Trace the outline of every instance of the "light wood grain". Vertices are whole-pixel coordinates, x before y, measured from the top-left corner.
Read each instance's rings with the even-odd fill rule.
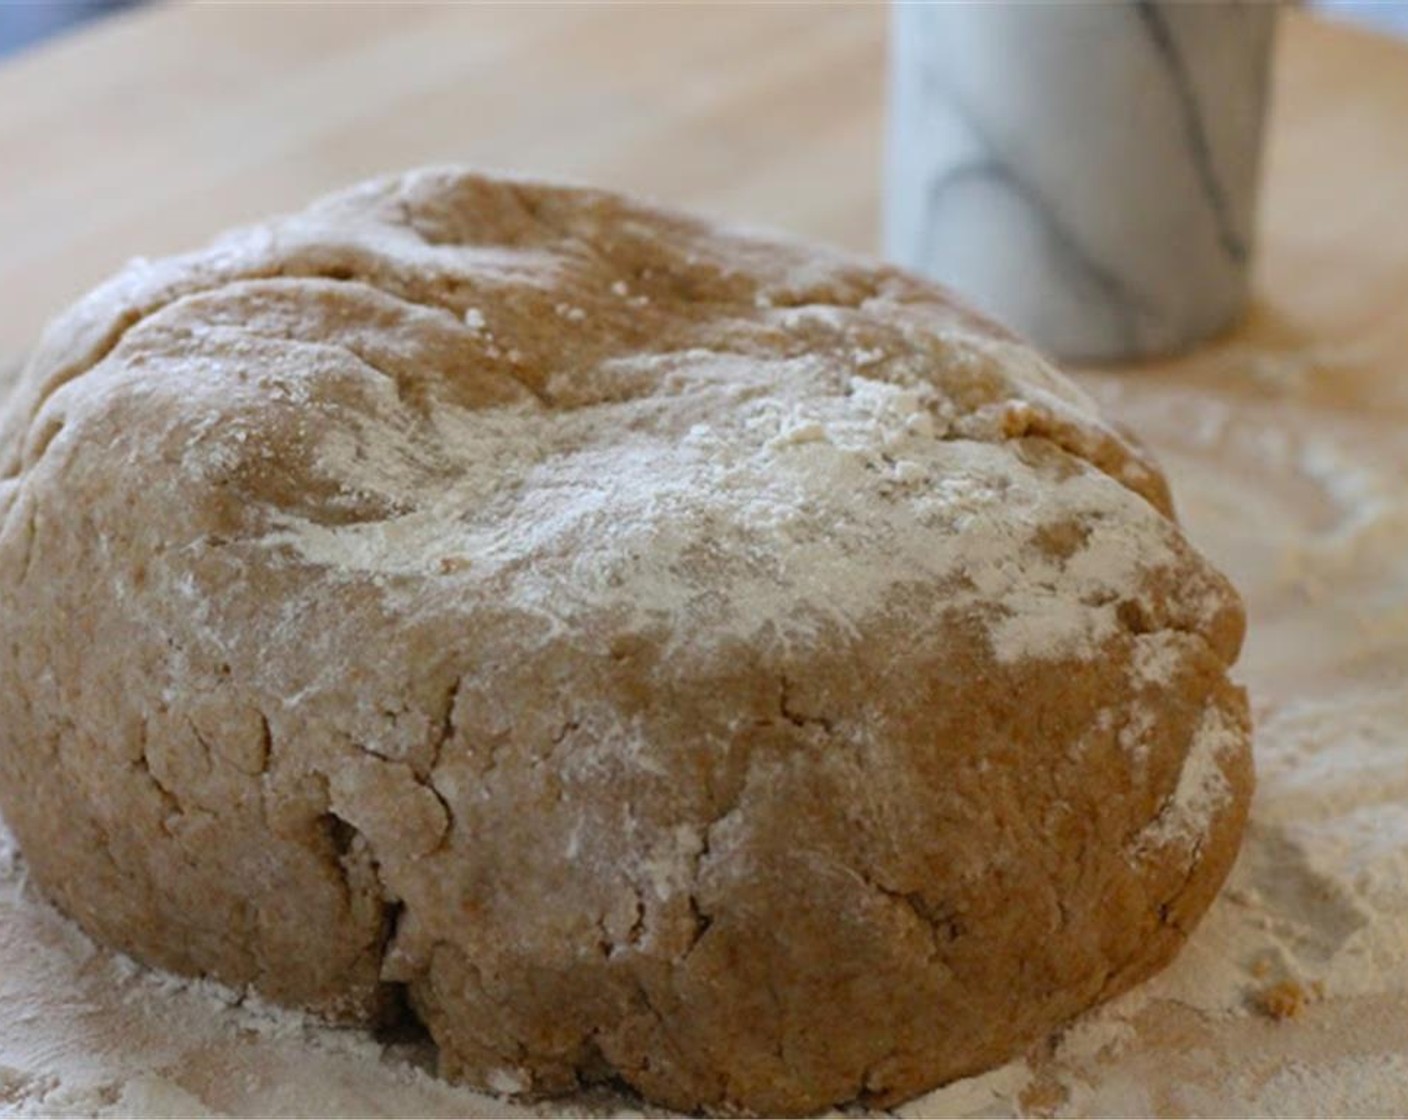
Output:
[[[285,208],[371,172],[446,160],[582,179],[865,251],[877,244],[886,13],[883,6],[399,6],[231,5],[146,9],[0,66],[0,356],[26,349],[49,314],[129,258],[195,246],[227,225]],[[1387,494],[1408,463],[1408,46],[1287,12],[1279,53],[1252,313],[1234,333],[1178,361],[1083,376],[1114,414],[1136,426],[1169,466],[1190,533],[1246,592],[1253,626],[1241,670],[1261,710],[1402,682],[1408,663],[1408,627],[1384,628],[1384,619],[1408,619],[1408,566],[1398,557],[1339,557],[1324,590],[1285,581],[1236,503],[1264,501],[1295,523],[1304,485],[1254,459],[1261,436],[1332,443]],[[1230,1054],[1264,1083],[1290,1059],[1313,1071],[1295,1111],[1333,1111],[1334,1063],[1402,1053],[1408,1004],[1398,991],[1317,1006],[1300,1025],[1212,1018],[1155,999],[1137,1021],[1139,1039],[1119,1058],[1075,1072],[1098,1090],[1089,1112],[1254,1112],[1255,1092],[1227,1075]],[[213,1106],[249,1111],[248,1101],[224,1079],[205,1090]],[[1256,808],[1258,823],[1281,811],[1277,785],[1265,780]],[[1238,432],[1216,448],[1193,428],[1211,418]],[[1400,1112],[1408,1098],[1366,1098],[1365,1111]],[[1262,759],[1289,768],[1275,741],[1261,740]],[[1307,533],[1320,507],[1305,505]]]
[[[27,347],[48,315],[129,258],[191,247],[228,225],[285,208],[364,174],[426,162],[455,161],[588,180],[867,251],[876,245],[886,20],[883,6],[220,6],[148,8],[0,66],[0,354]],[[1283,27],[1261,244],[1257,340],[1276,331],[1365,339],[1387,351],[1408,352],[1408,161],[1401,138],[1408,115],[1408,47],[1292,14]]]
[[[227,225],[285,208],[361,175],[423,162],[458,161],[589,180],[868,251],[876,244],[885,24],[884,7],[342,6],[220,6],[140,10],[7,63],[0,75],[0,354],[25,348],[51,313],[133,255],[164,253],[197,244]],[[1408,159],[1393,141],[1408,120],[1408,47],[1292,14],[1284,26],[1263,224],[1259,291],[1271,321],[1253,321],[1255,337],[1273,329],[1363,338],[1408,352],[1408,219]]]
[[[1408,44],[1292,14],[1283,27],[1260,225],[1255,312],[1241,330],[1221,342],[1223,348],[1245,344],[1341,346],[1357,354],[1363,399],[1408,409],[1408,137]]]
[[[300,204],[311,196],[367,174],[427,162],[458,161],[614,185],[753,222],[786,227],[862,249],[874,243],[884,11],[873,7],[505,7],[217,6],[139,12],[0,68],[0,290],[0,353],[24,346],[51,312],[135,254],[156,255],[199,243],[224,226]]]

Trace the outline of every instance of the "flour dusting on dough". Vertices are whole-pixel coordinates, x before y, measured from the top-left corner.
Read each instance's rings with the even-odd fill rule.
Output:
[[[678,1077],[678,1100],[727,1104],[717,1095],[774,1091],[780,1080],[745,1061],[722,1084],[667,1051],[727,1002],[709,994],[736,986],[764,1055],[785,1067],[792,1106],[923,1087],[914,1053],[947,1062],[984,1032],[930,1029],[996,1000],[999,1032],[1042,1015],[1068,964],[1085,1000],[1126,961],[1163,963],[1181,939],[1117,841],[1071,828],[1056,847],[1074,902],[1103,916],[1102,936],[1085,939],[1052,886],[1044,830],[1082,796],[1120,842],[1148,821],[1150,799],[1125,796],[1153,752],[1181,756],[1201,703],[1239,705],[1223,674],[1237,647],[1237,598],[1176,530],[1158,472],[1037,356],[989,337],[916,280],[777,245],[721,250],[722,264],[658,274],[613,257],[595,226],[564,237],[547,190],[431,173],[347,196],[200,259],[145,268],[106,290],[111,338],[50,333],[0,443],[31,497],[76,476],[93,487],[96,531],[49,556],[96,554],[61,586],[115,585],[99,606],[117,677],[149,662],[162,682],[83,694],[73,708],[133,714],[133,759],[108,772],[78,734],[58,736],[75,780],[129,789],[133,813],[96,821],[117,880],[54,873],[68,854],[26,802],[6,802],[40,880],[70,911],[155,958],[310,994],[283,997],[334,1010],[373,1007],[379,980],[404,982],[451,1068],[494,1090],[563,1088],[608,1066],[637,1085]],[[33,1083],[23,1097],[56,1108],[68,1092],[94,1112],[137,1099],[158,1075],[201,1106],[257,1109],[282,1092],[327,1084],[345,1038],[216,986],[142,974],[89,945],[20,892],[26,945],[53,944],[42,988],[62,985],[127,992],[106,1050],[75,1076]],[[1152,837],[1163,844],[1207,828],[1201,883],[1219,882],[1232,848],[1210,819],[1247,790],[1214,780],[1233,725],[1206,718]],[[962,936],[986,947],[1029,899],[1050,924],[1000,990],[943,1006]],[[717,961],[764,962],[772,952],[866,965],[901,1000],[832,1001],[833,977],[815,969],[773,992]],[[820,1091],[789,1045],[847,1033],[893,1047]],[[353,1092],[419,1090],[420,1059],[357,1035]],[[209,957],[173,923],[126,922],[127,878],[155,896],[199,894]],[[1128,751],[1041,751],[1091,728],[1110,743],[1110,705],[1158,711]],[[837,921],[747,893],[777,867],[776,891],[825,889]],[[38,760],[28,774],[61,804],[87,796]],[[936,721],[954,713],[953,767],[930,767]],[[1135,651],[1174,632],[1190,638],[1181,667]],[[669,1011],[651,1002],[661,961],[682,975]],[[504,243],[464,237],[457,218],[483,212]],[[680,668],[675,705],[650,705],[662,671]],[[927,898],[953,852],[975,870]],[[58,1077],[42,1047],[13,1068]],[[307,969],[290,960],[289,945],[326,945]],[[54,616],[14,592],[36,631]],[[727,1015],[715,1015],[725,1050],[739,1037]],[[986,1082],[988,1096],[1019,1080],[1012,1068]],[[438,1085],[466,1113],[483,1099]],[[148,888],[157,852],[173,870]],[[1197,702],[1150,704],[1160,689]],[[232,1097],[228,1068],[250,1072]],[[657,254],[665,224],[637,252]],[[827,660],[856,647],[852,668]]]

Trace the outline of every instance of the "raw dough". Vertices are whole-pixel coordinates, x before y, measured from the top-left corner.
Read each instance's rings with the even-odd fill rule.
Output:
[[[1159,470],[1042,359],[908,275],[589,192],[432,169],[365,185],[181,259],[135,263],[54,323],[22,376],[0,432],[0,804],[42,889],[94,935],[162,968],[206,975],[356,1024],[414,1011],[439,1043],[443,1073],[501,1092],[555,1093],[612,1076],[675,1108],[797,1113],[857,1098],[882,1105],[1002,1061],[1038,1035],[1165,965],[1210,902],[1236,853],[1252,781],[1245,699],[1226,676],[1243,636],[1239,599],[1178,532]]]

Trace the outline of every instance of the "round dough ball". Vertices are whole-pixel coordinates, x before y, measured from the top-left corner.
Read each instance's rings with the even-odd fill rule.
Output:
[[[42,889],[96,937],[156,966],[219,979],[348,1023],[413,1013],[436,1040],[444,1074],[499,1092],[558,1093],[611,1077],[677,1109],[798,1113],[854,1100],[883,1106],[1008,1059],[1036,1037],[1168,963],[1215,894],[1237,849],[1252,782],[1245,696],[1227,677],[1244,629],[1237,595],[1181,536],[1158,468],[1046,362],[927,283],[893,269],[708,224],[604,193],[432,169],[375,181],[173,260],[134,263],[52,325],[7,404],[0,445],[0,804]]]

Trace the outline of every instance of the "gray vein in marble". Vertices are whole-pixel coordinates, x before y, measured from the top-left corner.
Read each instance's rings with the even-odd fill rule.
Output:
[[[1119,3],[896,5],[887,166],[886,248],[892,257],[949,284],[1041,345],[1069,359],[1103,360],[1168,353],[1225,327],[1246,305],[1261,138],[1276,8],[1258,3],[1177,4],[1170,0],[1129,0]]]
[[[1235,227],[1221,181],[1213,163],[1212,151],[1203,122],[1203,110],[1199,105],[1187,65],[1166,17],[1156,0],[1135,0],[1134,9],[1168,74],[1181,115],[1189,152],[1205,198],[1211,210],[1222,247],[1235,262],[1242,263],[1249,259],[1249,246],[1246,238]]]
[[[1117,316],[1122,343],[1132,348],[1138,339],[1138,317],[1152,313],[1149,307],[1114,270],[1095,259],[1063,224],[1036,186],[1029,182],[1001,152],[990,134],[956,90],[936,73],[932,65],[925,65],[923,75],[928,92],[950,106],[986,153],[982,157],[952,166],[928,185],[921,260],[933,260],[937,256],[932,240],[939,226],[938,218],[945,199],[954,187],[970,181],[991,181],[1011,193],[1036,218],[1054,253],[1068,267],[1074,266],[1103,297]]]

